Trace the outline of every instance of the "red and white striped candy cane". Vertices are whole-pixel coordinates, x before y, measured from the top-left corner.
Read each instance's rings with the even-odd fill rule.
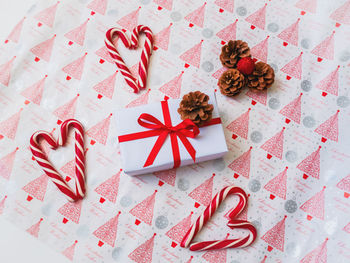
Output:
[[[62,123],[59,138],[57,142],[51,134],[45,131],[38,131],[34,133],[31,137],[30,142],[30,148],[33,155],[38,164],[40,165],[46,174],[50,177],[53,182],[63,194],[65,194],[69,201],[76,201],[83,198],[85,194],[85,177],[84,173],[85,169],[84,137],[84,130],[82,124],[76,120],[70,119]],[[71,188],[48,160],[47,157],[40,147],[39,142],[40,139],[44,139],[48,143],[52,149],[56,149],[58,146],[62,146],[66,143],[67,139],[68,132],[70,127],[73,127],[75,130],[75,167],[76,165],[75,174],[75,181],[76,191],[74,192]]]
[[[136,94],[140,89],[144,89],[146,87],[148,67],[149,63],[149,59],[152,53],[153,43],[153,34],[151,30],[147,26],[139,25],[133,29],[131,36],[131,42],[123,30],[119,28],[112,28],[107,31],[106,34],[105,44],[110,54],[120,71],[124,77],[127,83],[134,91]],[[132,75],[129,69],[120,55],[112,41],[116,35],[121,38],[122,41],[127,48],[134,49],[138,48],[139,38],[139,33],[145,33],[146,37],[139,64],[139,68],[138,77],[136,78]]]
[[[257,236],[256,228],[250,223],[246,221],[233,219],[240,213],[241,213],[246,206],[248,197],[242,188],[231,186],[227,186],[215,195],[210,204],[198,218],[194,224],[190,228],[184,237],[181,242],[181,247],[188,247],[189,245],[190,250],[195,251],[209,250],[229,248],[242,248],[248,246],[253,243]],[[209,241],[197,242],[191,244],[192,241],[197,234],[211,217],[225,198],[231,194],[239,196],[239,202],[234,210],[229,214],[230,220],[227,225],[231,228],[240,228],[249,230],[251,232],[246,236],[241,238]]]

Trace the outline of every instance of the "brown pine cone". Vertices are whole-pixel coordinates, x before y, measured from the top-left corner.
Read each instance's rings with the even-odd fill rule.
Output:
[[[230,40],[227,45],[222,46],[222,51],[220,57],[221,62],[223,66],[230,68],[235,68],[239,60],[240,59],[244,57],[250,57],[250,49],[247,43],[241,40]]]
[[[261,91],[270,88],[274,82],[274,71],[271,66],[263,62],[258,62],[255,64],[255,68],[253,72],[253,73],[247,76],[247,86],[253,91]]]
[[[196,92],[191,92],[183,96],[183,98],[178,109],[178,112],[181,116],[181,120],[189,119],[195,123],[196,125],[200,125],[206,122],[211,120],[212,116],[213,108],[213,104],[208,104],[209,96],[199,91],[194,91]]]
[[[229,69],[223,73],[219,79],[218,84],[219,87],[222,94],[228,96],[234,96],[239,94],[241,90],[245,85],[246,81],[244,76],[241,72],[236,69]]]

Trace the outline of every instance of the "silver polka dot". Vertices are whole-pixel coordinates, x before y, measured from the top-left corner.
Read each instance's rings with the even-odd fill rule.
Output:
[[[253,131],[250,136],[251,141],[255,143],[257,143],[261,142],[263,137],[261,133],[262,132],[257,131]]]
[[[120,201],[120,205],[124,207],[126,207],[130,206],[132,202],[132,198],[129,196],[123,196]]]
[[[186,179],[181,178],[181,179],[178,180],[178,189],[183,190],[181,191],[185,191],[189,189],[189,181]]]
[[[213,64],[209,61],[205,61],[202,65],[202,69],[207,72],[211,72],[214,68]]]
[[[223,171],[226,167],[226,164],[224,160],[222,159],[224,158],[219,158],[221,159],[217,159],[213,160],[213,163],[212,163],[215,170],[219,171]]]
[[[261,185],[260,181],[256,180],[257,179],[252,179],[249,183],[249,185],[248,186],[250,191],[255,192],[259,191],[261,187]]]
[[[340,55],[340,61],[345,62],[349,60],[350,58],[350,52],[346,50],[347,51],[343,51]]]
[[[241,6],[236,9],[237,14],[241,16],[245,16],[247,13],[247,9],[245,7]]]
[[[294,151],[287,151],[285,155],[286,160],[289,162],[295,162],[297,159],[297,153]]]
[[[279,100],[276,98],[271,98],[270,100],[269,98],[268,104],[270,108],[275,110],[279,108],[280,104]]]
[[[297,209],[297,203],[293,200],[287,200],[285,203],[284,207],[287,212],[290,213],[294,213]]]
[[[119,259],[120,254],[121,256],[122,249],[121,247],[117,247],[113,249],[112,253],[112,257],[115,261],[120,262]]]
[[[176,12],[172,12],[170,15],[171,19],[175,22],[177,22],[181,20],[182,18],[182,16],[180,12],[174,11]]]
[[[269,31],[274,33],[278,31],[279,29],[279,28],[278,24],[277,24],[273,22],[273,23],[268,24],[267,28]]]
[[[209,29],[210,28],[207,28],[203,29],[202,33],[203,37],[207,38],[211,38],[213,35],[213,30]]]
[[[350,105],[350,101],[348,97],[344,96],[341,96],[337,98],[337,105],[340,107],[344,108]]]
[[[155,221],[155,226],[159,229],[163,229],[167,227],[169,222],[168,223],[168,219],[165,216],[161,215],[162,216],[158,216]]]
[[[301,46],[306,49],[309,49],[310,47],[310,40],[306,38],[305,38],[301,40]]]
[[[305,91],[307,92],[311,90],[312,89],[312,85],[311,81],[307,80],[303,80],[301,83],[301,88]]]
[[[314,127],[316,123],[315,119],[311,116],[306,116],[305,118],[304,116],[303,122],[302,120],[304,126],[308,128],[310,128]]]

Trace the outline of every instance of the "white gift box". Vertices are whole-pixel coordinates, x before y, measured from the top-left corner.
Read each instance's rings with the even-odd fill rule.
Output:
[[[120,136],[128,135],[147,131],[151,130],[142,126],[138,123],[138,119],[141,114],[146,113],[152,115],[164,124],[163,112],[161,102],[158,102],[140,106],[118,110],[115,115],[118,136],[121,156],[124,172],[129,175],[139,175],[174,168],[173,148],[171,142],[170,135],[168,135],[158,153],[152,165],[144,167],[146,161],[159,136],[155,136],[130,140],[126,141],[122,140]],[[186,137],[196,151],[196,155],[195,162],[179,138],[177,138],[181,162],[180,166],[188,165],[222,157],[228,151],[224,134],[221,122],[211,125],[199,128],[200,132],[195,138]],[[169,110],[172,126],[175,126],[183,121],[177,110],[182,99],[169,99],[167,102]],[[212,119],[219,120],[219,114],[214,92],[209,94],[209,101],[214,107]]]

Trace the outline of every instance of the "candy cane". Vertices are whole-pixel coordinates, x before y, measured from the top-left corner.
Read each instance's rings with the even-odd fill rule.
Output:
[[[65,194],[69,201],[76,201],[83,198],[85,193],[85,186],[84,169],[85,165],[84,142],[83,132],[84,133],[83,127],[77,120],[69,119],[62,123],[61,128],[61,133],[57,143],[51,134],[45,131],[38,131],[34,133],[31,137],[30,142],[30,148],[33,155],[38,164],[40,165],[46,174],[50,177],[53,182],[63,194]],[[75,128],[75,137],[76,141],[75,148],[76,159],[75,157],[76,165],[76,171],[75,178],[76,192],[73,191],[63,179],[62,177],[56,170],[48,160],[45,154],[39,145],[39,140],[43,139],[49,144],[52,149],[56,149],[58,146],[62,146],[66,143],[68,131],[71,126]]]
[[[151,30],[147,26],[139,25],[133,29],[131,36],[131,42],[123,30],[118,28],[113,28],[109,29],[106,33],[105,43],[110,55],[113,59],[120,71],[124,77],[127,83],[134,91],[136,94],[140,89],[144,89],[146,86],[149,59],[151,55],[153,46],[153,34]],[[139,35],[141,32],[145,33],[146,37],[145,43],[141,55],[141,59],[139,63],[138,75],[137,79],[132,75],[129,69],[125,64],[122,58],[113,43],[113,39],[115,35],[119,36],[126,47],[132,49],[137,49],[139,40]]]
[[[194,224],[190,228],[184,237],[181,242],[181,247],[186,247],[190,246],[190,250],[194,251],[211,250],[215,249],[234,248],[242,248],[248,246],[253,243],[257,236],[256,228],[250,223],[246,221],[233,219],[240,213],[241,213],[246,206],[248,197],[245,192],[241,188],[233,186],[229,186],[224,188],[219,192],[215,196],[212,200],[210,204],[198,218]],[[193,239],[215,212],[219,206],[225,199],[229,194],[239,195],[239,202],[234,210],[229,214],[230,220],[227,225],[231,228],[240,228],[249,230],[250,232],[248,236],[236,239],[230,239],[209,241],[190,243]]]

